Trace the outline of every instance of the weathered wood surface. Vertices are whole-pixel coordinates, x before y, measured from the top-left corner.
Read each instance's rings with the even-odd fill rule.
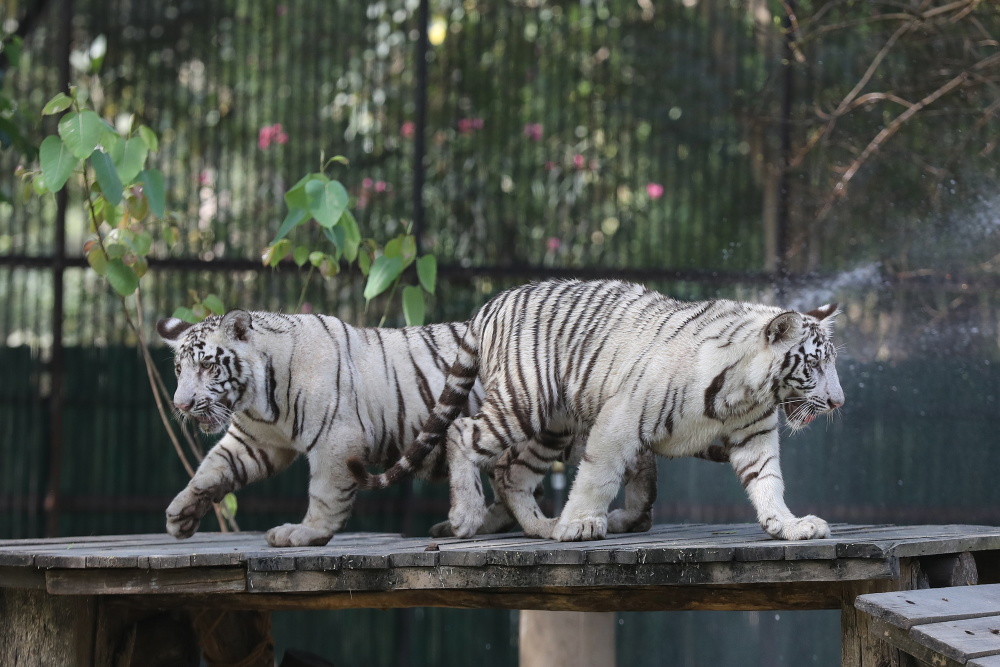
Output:
[[[268,547],[261,533],[201,534],[180,542],[164,534],[0,541],[0,588],[42,588],[55,595],[214,595],[217,606],[233,608],[284,608],[276,601],[280,595],[310,594],[315,607],[346,608],[357,595],[360,606],[414,606],[421,603],[463,607],[520,605],[524,608],[578,610],[708,608],[763,608],[753,592],[769,590],[777,604],[794,609],[836,607],[843,594],[841,583],[898,579],[900,562],[904,559],[1000,549],[1000,528],[980,526],[834,526],[831,539],[797,542],[772,540],[756,525],[689,525],[656,525],[650,532],[617,536],[597,542],[564,543],[528,538],[520,534],[490,535],[469,539],[403,538],[397,535],[366,533],[337,535],[327,546],[283,549]],[[732,593],[732,607],[709,606],[712,587]],[[652,607],[656,587],[673,586],[678,598]],[[576,594],[586,589],[605,593],[589,597]],[[262,596],[257,606],[243,599],[249,596]]]
[[[881,593],[858,596],[855,606],[873,619],[873,634],[928,664],[952,667],[963,665],[977,665],[981,667],[1000,667],[1000,584]]]

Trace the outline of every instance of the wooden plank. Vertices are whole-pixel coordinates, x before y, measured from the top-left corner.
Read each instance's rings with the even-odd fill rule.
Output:
[[[649,586],[622,588],[601,586],[593,587],[545,587],[522,589],[439,589],[376,591],[343,591],[308,594],[240,593],[229,595],[152,595],[127,597],[127,603],[134,606],[159,608],[208,606],[229,609],[296,610],[373,608],[444,607],[470,609],[530,609],[564,611],[617,611],[740,610],[744,611],[833,609],[840,607],[843,584],[836,582],[800,582],[791,584],[751,584],[736,586]]]
[[[875,618],[906,631],[917,625],[982,617],[1000,615],[1000,584],[996,584],[913,591],[890,592],[859,596],[855,601],[856,608],[865,612]]]
[[[653,585],[667,586],[680,585],[738,584],[847,581],[891,578],[898,574],[897,563],[857,559],[845,559],[836,561],[785,561],[750,563],[741,562],[637,564],[627,568],[616,564],[554,565],[531,567],[520,565],[489,565],[481,567],[405,567],[389,569],[347,568],[329,572],[315,571],[280,571],[264,572],[248,571],[248,590],[253,592],[288,593],[305,593],[333,591],[403,590],[449,588],[516,588],[550,586],[598,586],[619,587]]]
[[[43,572],[34,568],[16,567],[6,567],[0,566],[0,588],[21,589],[45,589],[45,577]]]
[[[962,663],[969,659],[993,655],[1000,655],[1000,617],[990,616],[953,621],[924,624],[913,627],[909,633],[914,640],[926,646],[935,652]]]
[[[921,664],[934,665],[934,667],[962,667],[966,664],[941,655],[914,639],[909,633],[884,622],[872,619],[870,629],[874,638],[901,651],[921,661]],[[889,665],[894,663],[886,661],[882,664]]]
[[[54,595],[86,595],[180,593],[228,593],[246,591],[246,574],[242,568],[198,568],[182,570],[126,569],[89,570],[69,569],[52,569],[45,572],[47,592]]]

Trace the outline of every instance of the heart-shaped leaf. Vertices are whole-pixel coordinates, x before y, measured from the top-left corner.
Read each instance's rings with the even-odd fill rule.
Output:
[[[364,293],[365,299],[369,301],[385,291],[402,272],[402,260],[398,257],[387,257],[383,255],[377,258],[371,265]]]
[[[73,101],[70,97],[63,93],[57,93],[43,108],[42,115],[51,115],[59,113],[67,109],[71,106]]]
[[[41,144],[39,157],[42,171],[47,188],[53,192],[60,191],[70,175],[79,163],[79,159],[74,156],[69,149],[59,137],[53,135],[47,137]]]
[[[108,280],[117,293],[122,296],[128,296],[134,293],[138,286],[139,282],[138,278],[131,268],[126,265],[121,259],[113,259],[108,262],[106,276]]]
[[[58,125],[59,135],[74,156],[80,159],[87,159],[101,141],[107,127],[96,112],[89,110],[85,110],[81,112],[72,112],[63,116]]]
[[[143,192],[149,203],[150,209],[156,217],[163,217],[165,213],[165,187],[163,173],[156,169],[149,169],[141,172],[138,177],[138,181],[143,183]]]
[[[425,309],[424,294],[420,287],[413,286],[407,286],[402,293],[402,303],[404,316],[407,326],[420,326],[424,325]]]
[[[98,183],[103,195],[111,205],[116,206],[122,201],[122,184],[111,157],[105,151],[100,150],[94,152],[91,158],[91,163],[97,176]]]
[[[319,224],[325,228],[331,228],[339,222],[347,206],[348,200],[348,193],[342,184],[337,181],[326,181],[314,180],[306,183],[305,188],[309,204],[309,211]]]
[[[123,183],[131,183],[143,169],[148,153],[148,149],[144,140],[140,137],[132,137],[115,143],[110,152],[114,164]]]
[[[419,281],[421,285],[428,293],[433,294],[435,290],[436,282],[437,263],[435,255],[426,255],[416,260],[416,268]]]

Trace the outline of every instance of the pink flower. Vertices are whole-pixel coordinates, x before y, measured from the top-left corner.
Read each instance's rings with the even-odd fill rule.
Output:
[[[585,166],[585,161],[584,157],[580,154],[576,154],[573,158],[573,164],[577,169],[581,169]]]
[[[546,171],[551,171],[555,169],[557,167],[555,162],[551,161],[547,161],[546,163],[545,161],[544,167]]]
[[[362,180],[362,188],[366,190],[370,190],[373,186],[373,180],[367,177]]]
[[[523,131],[524,136],[528,138],[529,140],[537,142],[542,140],[543,134],[543,125],[538,123],[525,124]]]
[[[308,314],[312,313],[312,306],[310,302],[303,302],[301,308],[300,312],[303,314]]]
[[[389,187],[387,183],[383,181],[378,181],[374,183],[374,188],[376,192],[385,192]]]
[[[556,252],[561,246],[561,242],[559,238],[555,237],[551,237],[547,239],[546,245],[548,252]]]
[[[288,10],[287,6],[283,4],[276,5],[276,15],[279,17],[285,16],[287,14]]]
[[[483,118],[463,118],[458,121],[458,129],[461,134],[470,134],[475,131],[483,128]]]
[[[407,139],[412,138],[415,134],[415,125],[413,121],[408,121],[403,123],[400,129],[400,133],[402,137]]]
[[[657,183],[650,182],[646,186],[646,191],[649,198],[653,200],[656,200],[662,197],[664,193],[664,189],[663,186]]]
[[[275,124],[270,126],[264,126],[260,128],[258,138],[258,147],[262,150],[269,148],[272,142],[276,144],[282,145],[286,144],[288,140],[288,136],[283,130],[281,124]]]

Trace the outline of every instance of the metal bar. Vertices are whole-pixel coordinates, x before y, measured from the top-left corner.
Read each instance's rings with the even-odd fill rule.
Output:
[[[780,138],[780,149],[781,171],[778,186],[778,198],[776,216],[776,295],[779,303],[785,300],[789,277],[788,260],[789,243],[788,237],[790,202],[790,182],[789,169],[792,156],[791,135],[792,110],[794,100],[793,37],[792,15],[795,10],[794,0],[788,0],[782,22],[784,36],[783,47],[783,87],[781,107]]]
[[[63,341],[64,295],[64,276],[66,265],[66,214],[68,206],[68,190],[64,187],[57,195],[57,209],[55,223],[54,251],[51,261],[53,288],[52,331],[52,351],[49,363],[50,391],[49,403],[50,407],[49,470],[48,486],[44,504],[46,515],[46,535],[50,537],[58,536],[63,449],[65,359]],[[74,0],[63,0],[59,14],[57,44],[57,61],[60,88],[68,92],[71,71],[69,62],[74,8]]]
[[[423,189],[425,182],[425,165],[426,141],[428,73],[427,56],[429,49],[428,24],[429,20],[429,0],[420,0],[417,15],[418,27],[418,36],[416,48],[415,119],[413,167],[412,217],[412,231],[416,240],[417,254],[421,253],[423,232],[425,221],[425,210],[423,198]]]

